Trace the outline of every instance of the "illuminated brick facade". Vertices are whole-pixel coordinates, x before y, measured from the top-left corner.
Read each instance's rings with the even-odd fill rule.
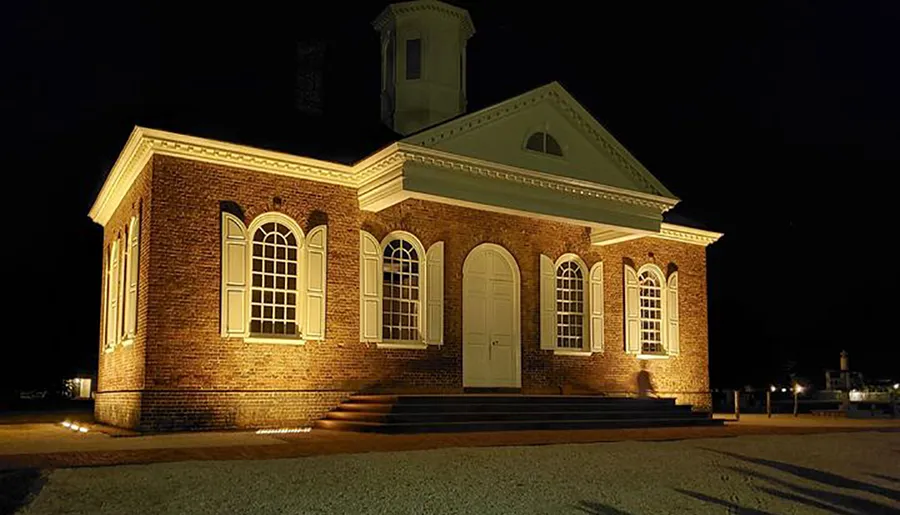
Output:
[[[106,352],[101,338],[96,416],[99,422],[148,430],[297,426],[319,417],[351,393],[372,390],[399,392],[462,392],[462,264],[469,252],[484,241],[503,245],[514,257],[521,272],[521,390],[525,393],[558,393],[562,390],[614,393],[638,392],[637,373],[647,370],[654,390],[703,407],[709,405],[708,378],[706,267],[704,246],[657,238],[642,238],[604,246],[591,245],[588,227],[410,198],[378,212],[361,211],[355,188],[157,154],[149,161],[105,225],[104,250],[138,209],[141,221],[138,327],[134,343]],[[228,206],[239,206],[246,223],[261,212],[282,211],[298,222],[303,230],[323,224],[328,226],[326,339],[298,345],[255,343],[220,336],[221,244],[220,212]],[[380,238],[392,230],[405,230],[418,236],[426,248],[438,240],[445,243],[444,286],[444,344],[423,349],[382,349],[360,342],[359,229]],[[539,254],[555,257],[569,251],[577,254],[589,265],[604,261],[605,351],[588,356],[561,356],[540,348]],[[658,360],[640,360],[624,351],[622,263],[638,266],[649,262],[678,271],[681,318],[680,355]]]

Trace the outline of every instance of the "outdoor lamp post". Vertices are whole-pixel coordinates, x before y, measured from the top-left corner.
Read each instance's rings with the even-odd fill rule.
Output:
[[[850,405],[850,385],[849,362],[849,355],[846,351],[842,351],[840,355],[840,372],[844,388],[842,404],[842,411],[849,411]]]

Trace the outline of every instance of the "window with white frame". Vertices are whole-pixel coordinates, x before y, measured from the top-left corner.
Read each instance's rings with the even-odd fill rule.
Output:
[[[641,354],[664,354],[665,350],[663,346],[663,314],[661,278],[654,272],[650,270],[644,270],[638,277],[639,286],[640,320],[641,329],[640,336]]]
[[[429,344],[441,344],[443,340],[443,242],[435,242],[427,251],[415,236],[404,231],[396,231],[389,234],[380,242],[366,231],[360,231],[360,340],[387,348],[423,348]]]
[[[562,349],[582,349],[584,345],[585,284],[583,268],[574,260],[566,260],[557,266],[556,273],[556,297],[557,311],[556,315],[557,325],[557,346]]]
[[[321,340],[325,338],[326,270],[327,256],[327,228],[324,224],[313,228],[305,235],[294,220],[282,213],[272,212],[259,215],[247,227],[239,217],[229,213],[222,213],[222,246],[221,335],[227,337],[242,337],[254,343],[302,343],[306,340]]]
[[[420,341],[419,329],[420,305],[420,258],[416,249],[410,241],[398,238],[387,243],[384,248],[382,264],[383,272],[383,340],[404,341]]]
[[[264,224],[257,229],[253,235],[252,252],[252,271],[250,335],[270,335],[296,337],[299,331],[297,320],[298,289],[299,249],[297,237],[286,224],[272,221]]]
[[[661,267],[649,262],[636,270],[628,264],[624,264],[625,308],[625,350],[641,359],[663,358],[680,354],[680,326],[677,270],[672,271],[666,279]]]
[[[590,355],[604,351],[604,311],[603,262],[597,262],[589,268],[577,254],[567,253],[559,257],[555,262],[548,256],[540,254],[540,349],[551,350],[556,354]]]

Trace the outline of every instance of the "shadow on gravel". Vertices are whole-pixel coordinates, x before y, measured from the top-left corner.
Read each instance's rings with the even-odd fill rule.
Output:
[[[581,501],[575,508],[582,512],[591,515],[631,515],[627,512],[623,511],[611,506],[594,501]]]
[[[39,469],[20,469],[18,470],[0,471],[0,515],[11,514],[31,501],[40,491],[46,482],[46,474]]]
[[[750,457],[730,452],[704,448],[705,450],[754,464],[769,467],[804,479],[831,486],[844,489],[861,491],[871,493],[885,497],[895,501],[900,501],[900,491],[848,478],[835,474],[815,469],[772,460]]]
[[[694,498],[705,503],[719,505],[729,510],[725,513],[740,515],[773,515],[771,513],[750,508],[746,508],[736,504],[704,494],[677,488],[676,487],[675,491]]]
[[[868,475],[875,478],[884,480],[885,481],[896,483],[900,483],[900,478],[890,476],[881,474],[874,473],[870,473],[866,475]]]
[[[853,515],[860,513],[896,513],[896,509],[874,501],[850,495],[833,492],[826,490],[800,486],[766,474],[743,467],[727,467],[732,471],[745,477],[749,477],[766,482],[782,489],[766,488],[760,488],[766,493],[811,507],[840,514]]]

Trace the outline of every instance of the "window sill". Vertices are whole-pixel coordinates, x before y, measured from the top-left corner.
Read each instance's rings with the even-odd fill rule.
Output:
[[[670,358],[668,354],[637,354],[637,359],[642,360],[661,360]]]
[[[590,351],[577,350],[573,350],[555,349],[554,351],[554,355],[563,356],[583,356],[588,357],[594,354]]]
[[[383,349],[402,349],[423,350],[428,348],[428,344],[420,341],[391,341],[387,342],[376,342],[376,348]]]
[[[285,338],[273,337],[253,336],[252,336],[242,338],[245,343],[258,344],[271,344],[294,345],[302,345],[307,342],[301,338]]]
[[[133,344],[134,342],[133,336],[132,338],[125,339],[120,341],[120,344],[123,346],[129,346]]]

